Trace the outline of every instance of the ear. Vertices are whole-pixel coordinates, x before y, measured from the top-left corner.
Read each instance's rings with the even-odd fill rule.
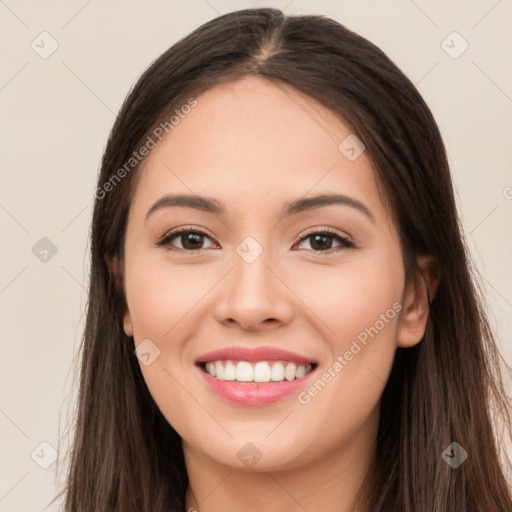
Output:
[[[116,287],[120,292],[124,294],[123,278],[118,259],[117,257],[109,258],[106,257],[105,260]],[[127,306],[125,306],[125,310],[123,314],[123,328],[126,335],[130,337],[133,336],[133,327],[130,314]],[[126,300],[124,302],[126,305]]]
[[[411,347],[415,345],[421,341],[425,331],[429,313],[430,304],[434,298],[437,291],[441,275],[440,274],[439,266],[433,256],[422,256],[417,259],[418,269],[406,285],[402,302],[403,308],[399,322],[397,340],[397,345],[404,348]]]

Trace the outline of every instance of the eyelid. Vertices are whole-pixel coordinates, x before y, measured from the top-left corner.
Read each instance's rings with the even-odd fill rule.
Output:
[[[191,232],[195,232],[205,236],[211,239],[215,244],[219,245],[214,236],[207,231],[203,228],[192,226],[183,226],[166,231],[162,236],[158,237],[157,246],[169,246],[168,240],[177,236],[183,233]],[[200,251],[205,249],[188,250],[177,248],[172,248],[178,251],[185,252],[195,252]]]
[[[298,238],[298,241],[302,241],[305,238],[310,235],[319,233],[320,234],[327,233],[331,235],[334,235],[354,245],[354,242],[351,237],[347,234],[336,229],[327,227],[318,226],[316,227],[310,228],[302,233]]]
[[[340,245],[337,247],[332,247],[326,250],[316,250],[312,249],[308,251],[317,254],[324,254],[329,255],[337,252],[341,250],[352,249],[358,248],[350,236],[337,230],[337,229],[326,227],[317,226],[307,230],[301,234],[298,241],[294,245],[294,247],[316,234],[323,235],[327,235],[337,240]]]

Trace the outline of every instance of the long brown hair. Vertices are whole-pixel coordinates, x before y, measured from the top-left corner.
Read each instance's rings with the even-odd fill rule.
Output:
[[[85,331],[81,348],[81,368],[75,432],[65,496],[65,512],[154,512],[183,511],[188,481],[179,434],[166,421],[148,391],[134,353],[133,340],[125,335],[121,324],[125,301],[122,283],[114,280],[107,263],[116,256],[122,265],[127,216],[140,165],[126,166],[133,154],[178,107],[216,85],[250,75],[264,77],[277,85],[287,84],[325,106],[349,124],[364,144],[400,233],[405,267],[411,278],[418,255],[432,254],[439,264],[441,282],[432,303],[424,339],[413,348],[397,350],[392,371],[382,397],[374,482],[361,490],[368,510],[379,512],[495,512],[512,510],[512,499],[504,472],[505,451],[495,431],[498,419],[510,434],[510,403],[503,387],[502,372],[504,365],[488,322],[460,227],[444,145],[432,115],[415,87],[378,47],[338,23],[323,16],[284,16],[280,10],[263,8],[233,12],[211,20],[171,47],[148,68],[125,100],[110,135],[102,161],[92,223],[90,287]],[[469,454],[467,460],[455,469],[444,461],[441,453],[455,441]]]

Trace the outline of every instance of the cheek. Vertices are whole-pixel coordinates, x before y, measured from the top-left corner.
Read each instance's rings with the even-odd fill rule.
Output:
[[[176,266],[172,269],[162,261],[151,261],[142,257],[135,257],[128,267],[125,285],[128,307],[134,327],[134,337],[136,342],[144,338],[165,339],[178,329],[180,320],[191,312],[204,294],[213,284],[213,275],[201,272],[197,266],[193,271],[184,267]]]
[[[336,267],[330,267],[320,273],[310,273],[302,282],[304,295],[309,289],[308,304],[318,315],[326,326],[326,335],[331,340],[332,348],[338,353],[349,349],[351,342],[359,336],[364,341],[365,333],[377,324],[377,328],[385,338],[393,337],[398,318],[396,305],[401,300],[404,283],[403,269],[400,252],[391,247],[387,252],[381,251],[359,255],[355,253],[347,263]]]
[[[164,257],[157,261],[142,253],[132,254],[127,258],[125,287],[128,306],[134,329],[134,346],[148,347],[151,359],[148,365],[144,364],[144,359],[140,359],[140,367],[144,380],[151,395],[169,423],[185,438],[190,429],[188,415],[184,416],[182,411],[191,409],[190,395],[185,391],[193,388],[188,382],[187,366],[190,362],[190,355],[187,341],[193,331],[194,313],[200,299],[214,284],[213,275],[204,275],[197,266],[193,270],[177,266],[171,267]],[[204,418],[199,418],[197,424],[204,424]],[[146,340],[150,340],[155,345],[148,345]]]
[[[370,421],[379,406],[379,401],[389,376],[396,349],[396,335],[399,317],[402,279],[400,269],[391,267],[385,272],[386,265],[370,267],[354,265],[350,270],[340,271],[329,280],[330,292],[324,294],[316,306],[323,320],[330,330],[326,337],[329,347],[330,357],[320,370],[316,380],[298,395],[299,406],[294,417],[298,423],[304,422],[311,432],[322,432],[322,436],[315,441],[318,450],[328,450],[342,440],[355,439],[363,426]]]
[[[359,273],[355,271],[345,277],[339,287],[339,294],[335,297],[331,296],[330,301],[326,300],[326,309],[329,313],[329,317],[335,332],[335,338],[341,340],[351,340],[359,337],[364,342],[364,332],[376,325],[379,331],[384,330],[384,327],[391,323],[396,323],[395,311],[392,307],[394,303],[399,302],[401,295],[396,282],[390,274],[386,275],[378,274],[366,270]]]
[[[386,251],[381,250],[355,257],[346,265],[335,268],[329,268],[319,281],[318,275],[309,277],[303,284],[306,290],[316,283],[316,294],[309,294],[314,301],[312,309],[318,313],[325,327],[323,331],[329,347],[329,359],[320,375],[322,382],[304,394],[302,404],[314,399],[317,407],[343,415],[343,411],[348,410],[365,414],[377,404],[390,372],[396,348],[396,340],[404,281],[401,254],[397,247],[389,247]]]

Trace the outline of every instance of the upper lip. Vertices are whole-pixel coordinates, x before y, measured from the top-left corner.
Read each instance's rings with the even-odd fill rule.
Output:
[[[317,364],[314,359],[286,350],[269,346],[253,347],[231,346],[209,352],[198,357],[195,362],[198,364],[219,360],[229,360],[255,362],[256,361],[278,361],[278,360],[298,363],[299,364]]]

